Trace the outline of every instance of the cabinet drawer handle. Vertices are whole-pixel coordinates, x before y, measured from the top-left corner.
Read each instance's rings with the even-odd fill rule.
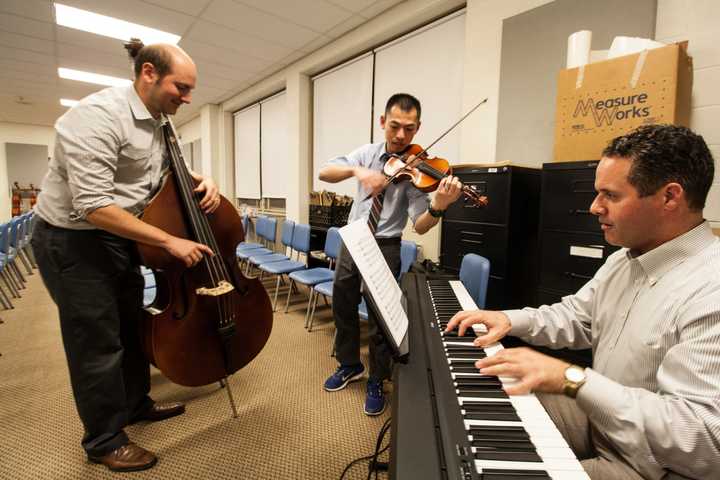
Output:
[[[589,276],[578,274],[571,272],[565,272],[565,275],[571,278],[586,280],[588,280],[593,279],[591,278],[593,277]]]
[[[461,242],[482,245],[485,243],[481,240],[475,240],[465,239],[461,239]]]
[[[574,214],[583,215],[591,215],[591,213],[589,209],[570,209],[569,212],[570,215],[576,215]]]
[[[461,231],[460,233],[464,235],[468,235],[483,236],[484,234],[483,232],[467,231]]]

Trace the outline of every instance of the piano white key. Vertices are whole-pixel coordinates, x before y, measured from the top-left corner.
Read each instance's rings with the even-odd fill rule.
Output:
[[[465,428],[475,425],[502,426],[520,426],[525,429],[544,462],[511,462],[476,460],[476,467],[480,473],[483,468],[501,468],[531,470],[535,469],[546,470],[553,480],[590,480],[575,456],[535,395],[511,395],[508,399],[488,397],[461,397],[459,390],[455,390],[460,404],[467,401],[480,401],[504,403],[511,402],[521,422],[464,420]],[[456,298],[460,304],[462,310],[474,310],[478,308],[462,283],[458,281],[450,281],[449,283]],[[505,348],[498,342],[483,348],[485,355],[492,356]],[[468,342],[453,342],[453,337],[445,337],[440,340],[446,345],[471,346]],[[487,332],[485,325],[472,325],[477,336]],[[501,382],[506,386],[516,383],[517,379],[504,377],[500,377]],[[453,360],[469,360],[450,356],[453,354],[445,351],[449,363]],[[433,305],[437,319],[437,308]],[[478,377],[483,374],[469,374]],[[453,379],[457,375],[451,372]],[[467,437],[472,441],[472,435]]]
[[[584,472],[580,463],[576,460],[571,461],[560,459],[543,459],[543,462],[526,462],[516,461],[494,460],[474,460],[479,472],[484,468],[514,469],[525,470],[544,470]]]
[[[567,448],[558,447],[542,446],[535,445],[536,451],[539,456],[543,459],[556,459],[575,460],[576,458],[571,450]],[[471,447],[471,450],[473,453],[478,452],[484,452],[488,450],[476,447]]]
[[[453,280],[448,282],[449,283],[457,300],[460,303],[462,310],[477,310],[478,308],[474,301],[460,280]]]

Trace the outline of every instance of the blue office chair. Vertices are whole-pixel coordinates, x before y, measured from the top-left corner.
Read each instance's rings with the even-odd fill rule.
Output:
[[[291,260],[285,253],[290,246],[292,256],[292,241],[295,224],[294,221],[286,219],[283,223],[281,238],[281,242],[284,247],[284,253],[254,254],[248,258],[248,268],[247,272],[248,275],[253,266],[258,266],[264,263],[269,263],[279,261]]]
[[[156,280],[153,271],[144,266],[140,266],[142,276],[143,274],[144,280],[143,307],[148,307],[153,304],[156,297]]]
[[[476,254],[468,253],[462,259],[459,275],[460,280],[477,305],[478,309],[482,309],[485,307],[486,297],[490,271],[490,263],[488,259],[482,256]]]
[[[333,267],[333,263],[339,254],[341,241],[340,235],[337,227],[331,227],[327,232],[324,250],[325,254],[330,260],[330,268],[322,267],[296,271],[289,274],[290,282],[290,292],[294,284],[301,284],[309,287],[309,297],[305,319],[305,327],[308,327],[309,316],[314,297],[316,293],[313,287],[318,284],[331,281],[334,275]]]
[[[272,247],[275,243],[277,219],[268,217],[258,217],[256,225],[256,233],[267,246]],[[269,247],[238,247],[236,250],[236,256],[241,263],[246,262],[251,256],[275,253]],[[249,273],[249,265],[246,272]]]
[[[266,263],[259,265],[259,269],[263,272],[269,273],[277,276],[273,302],[273,312],[276,309],[277,299],[280,283],[283,275],[307,268],[306,263],[290,260],[276,262]],[[293,235],[292,248],[298,252],[298,259],[300,253],[305,254],[306,259],[309,254],[310,248],[310,226],[306,224],[296,224],[294,230]],[[288,303],[292,288],[291,284],[288,294]],[[286,312],[288,306],[286,303]]]

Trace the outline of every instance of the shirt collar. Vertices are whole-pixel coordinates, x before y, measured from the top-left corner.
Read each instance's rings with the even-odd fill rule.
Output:
[[[132,112],[135,119],[140,120],[149,120],[153,122],[156,129],[164,125],[168,121],[165,114],[161,114],[160,119],[155,119],[149,111],[135,89],[133,83],[127,87],[128,91],[127,95],[129,104]]]
[[[629,250],[625,253],[630,261],[638,261],[652,285],[666,273],[687,259],[704,249],[711,243],[717,240],[708,222],[704,220],[700,225],[673,239],[668,241],[644,254],[633,258]]]

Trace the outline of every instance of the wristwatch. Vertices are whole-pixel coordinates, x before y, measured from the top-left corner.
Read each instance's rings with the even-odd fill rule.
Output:
[[[429,204],[428,207],[428,212],[432,217],[436,218],[440,218],[444,216],[445,211],[443,210],[437,210],[433,209]]]
[[[576,398],[578,392],[586,380],[586,375],[585,371],[582,367],[575,365],[571,365],[564,371],[564,378],[563,393],[572,398]]]

